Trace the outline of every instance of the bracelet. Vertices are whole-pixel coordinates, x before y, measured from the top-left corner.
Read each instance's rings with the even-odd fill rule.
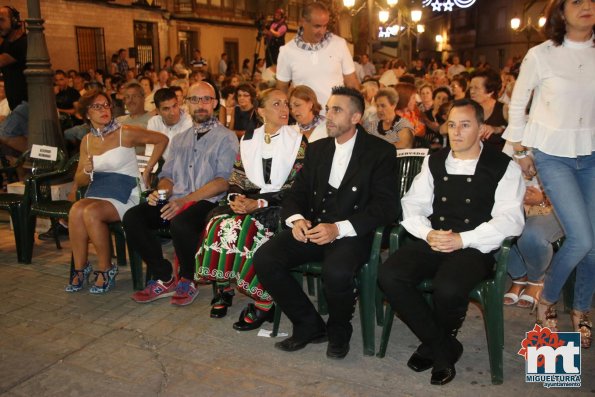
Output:
[[[525,156],[527,155],[529,151],[526,149],[522,149],[524,150],[516,150],[514,151],[514,155],[521,156]]]
[[[515,152],[512,156],[513,158],[518,160],[523,159],[527,157],[529,156],[526,154],[521,155],[517,155]]]
[[[88,172],[84,167],[83,170],[84,174],[88,175],[92,175],[93,173],[93,171]]]

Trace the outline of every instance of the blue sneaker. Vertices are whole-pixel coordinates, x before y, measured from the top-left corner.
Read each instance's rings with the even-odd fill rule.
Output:
[[[102,274],[104,281],[101,286],[97,286],[96,284],[92,285],[89,291],[92,294],[102,294],[107,292],[115,287],[115,278],[118,273],[118,269],[117,265],[113,264],[112,265],[109,270],[104,272],[98,271],[93,272],[95,275],[95,284],[97,280],[100,273]]]
[[[89,278],[91,271],[92,273],[92,268],[91,264],[87,261],[85,268],[78,270],[74,269],[70,275],[69,284],[65,289],[65,291],[70,293],[77,292],[83,289],[85,281],[89,285]]]

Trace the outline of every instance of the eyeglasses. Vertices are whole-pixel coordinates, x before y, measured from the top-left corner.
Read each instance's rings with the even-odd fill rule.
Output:
[[[93,109],[91,110],[99,111],[103,109],[111,109],[112,107],[112,105],[111,104],[106,102],[107,103],[99,104],[101,103],[96,103],[88,106],[88,109]]]
[[[201,103],[209,105],[215,98],[210,96],[202,96],[204,97],[196,96],[190,96],[192,97],[187,97],[186,96],[185,101],[190,103],[193,104],[199,104]]]

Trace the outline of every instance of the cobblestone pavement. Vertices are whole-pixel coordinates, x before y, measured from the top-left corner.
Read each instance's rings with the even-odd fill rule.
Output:
[[[505,383],[498,386],[491,385],[486,343],[481,312],[472,304],[460,336],[466,350],[457,366],[457,378],[447,386],[439,387],[429,385],[430,372],[414,373],[404,365],[416,346],[416,339],[400,321],[395,320],[391,339],[385,359],[363,356],[359,319],[356,312],[351,351],[344,361],[330,361],[325,356],[326,344],[310,345],[300,352],[286,353],[273,348],[274,340],[257,336],[257,332],[238,333],[231,328],[249,298],[237,296],[226,319],[209,319],[210,286],[200,286],[200,295],[192,305],[184,308],[172,307],[166,299],[142,306],[129,299],[132,289],[129,268],[121,268],[116,289],[103,296],[93,296],[85,291],[75,294],[65,294],[70,256],[69,243],[65,242],[62,250],[57,250],[52,242],[36,242],[32,265],[17,265],[14,241],[7,223],[0,223],[0,396],[186,396],[434,396],[535,396],[595,394],[595,349],[582,351],[582,388],[570,390],[544,388],[539,384],[527,384],[524,380],[524,360],[517,354],[523,334],[532,327],[532,318],[527,310],[506,307],[506,339],[504,357]],[[564,314],[561,323],[562,330],[570,327],[569,316]],[[288,332],[290,323],[284,317],[280,331]],[[377,345],[381,334],[377,328]],[[165,251],[172,252],[170,243]],[[268,323],[263,328],[272,329]]]

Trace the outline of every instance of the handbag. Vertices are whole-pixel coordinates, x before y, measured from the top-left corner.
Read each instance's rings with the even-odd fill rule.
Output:
[[[138,184],[138,178],[118,173],[110,172],[93,172],[93,178],[84,197],[109,198],[114,199],[125,204],[127,203],[132,191]]]

